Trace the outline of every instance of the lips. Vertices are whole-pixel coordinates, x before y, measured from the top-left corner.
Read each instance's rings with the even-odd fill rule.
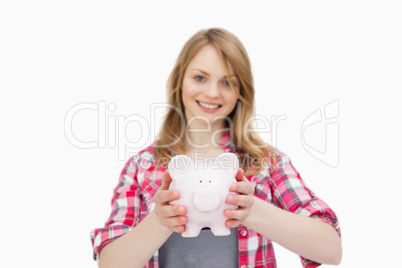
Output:
[[[222,105],[213,103],[202,102],[197,100],[198,101],[196,101],[199,106],[203,108],[211,110],[216,110],[223,106]]]

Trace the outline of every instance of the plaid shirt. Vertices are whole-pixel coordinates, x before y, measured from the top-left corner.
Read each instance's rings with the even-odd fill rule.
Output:
[[[135,157],[129,159],[121,172],[118,185],[114,190],[112,201],[112,212],[104,227],[91,231],[91,237],[94,254],[96,260],[102,248],[115,239],[128,232],[144,219],[147,214],[154,208],[153,197],[161,183],[165,168],[156,166],[153,153],[155,143],[143,150]],[[268,167],[256,175],[246,177],[255,185],[255,196],[285,210],[317,219],[330,224],[340,233],[337,217],[326,203],[316,197],[314,193],[308,189],[286,155],[282,153],[278,153],[279,162],[274,172],[269,172]],[[239,267],[276,267],[275,257],[272,242],[254,231],[240,224],[238,228],[238,249]],[[220,141],[220,146],[227,152],[235,152],[236,149],[229,146],[229,133],[224,132]],[[153,268],[158,267],[158,251],[144,267]],[[321,265],[310,260],[301,257],[303,267],[316,267]]]

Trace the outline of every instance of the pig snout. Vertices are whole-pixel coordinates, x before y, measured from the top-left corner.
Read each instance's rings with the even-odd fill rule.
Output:
[[[220,195],[219,194],[216,190],[212,189],[200,189],[194,193],[193,199],[194,207],[198,210],[202,212],[210,212],[215,210],[219,208],[221,201]]]

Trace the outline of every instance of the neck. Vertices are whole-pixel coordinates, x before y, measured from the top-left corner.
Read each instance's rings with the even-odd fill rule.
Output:
[[[210,125],[210,129],[206,124],[196,124],[194,123],[190,126],[186,127],[185,135],[185,139],[186,151],[199,152],[203,152],[216,149],[221,149],[219,142],[223,134],[224,130],[223,122],[215,122],[215,124]]]

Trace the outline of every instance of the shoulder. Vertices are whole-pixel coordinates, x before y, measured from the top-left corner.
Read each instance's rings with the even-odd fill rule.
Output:
[[[121,175],[122,176],[128,175],[130,177],[140,176],[144,176],[144,173],[152,172],[152,171],[156,170],[158,166],[158,162],[156,158],[154,149],[157,142],[153,142],[152,144],[136,153],[132,153],[129,159],[127,160],[122,172]]]
[[[281,151],[277,148],[271,146],[270,149],[269,153],[265,153],[265,158],[264,171],[270,175],[271,176],[272,176],[276,173],[281,172],[282,169],[287,167],[291,165],[291,161],[288,155],[282,151]]]
[[[276,168],[281,168],[287,165],[291,165],[291,160],[288,155],[281,151],[277,150],[276,153],[276,160],[277,158]]]
[[[274,178],[282,174],[289,172],[291,170],[295,170],[288,155],[274,147],[271,147],[270,153],[265,153],[262,165],[262,169],[256,174],[254,176],[260,179],[269,180]]]
[[[281,177],[288,174],[295,174],[297,175],[298,173],[294,167],[290,158],[287,154],[281,151],[277,150],[276,155],[276,162],[271,171],[271,177],[273,178],[277,177]]]
[[[138,166],[141,165],[146,165],[155,164],[156,158],[155,151],[155,147],[157,143],[157,141],[154,141],[152,144],[136,153],[132,154],[129,160],[130,161]]]
[[[162,178],[165,171],[165,169],[162,164],[162,161],[159,160],[155,153],[155,147],[158,141],[154,141],[153,143],[132,156],[129,161],[132,164],[136,174],[136,179],[140,186],[144,186],[143,183],[145,183],[145,186],[149,184],[153,184]]]

